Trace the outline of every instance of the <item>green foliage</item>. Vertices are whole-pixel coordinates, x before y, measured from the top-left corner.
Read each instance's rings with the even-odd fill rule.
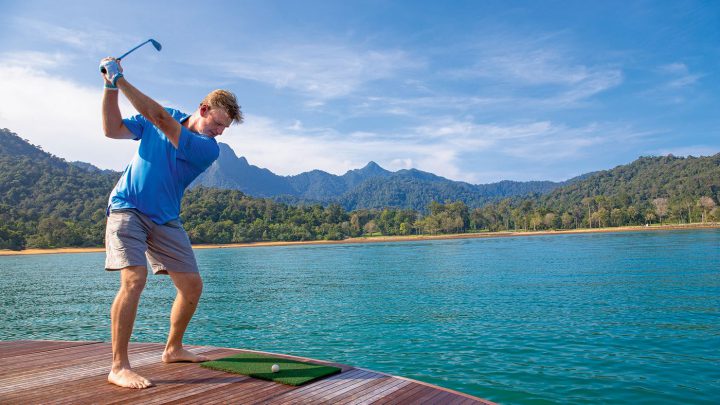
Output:
[[[544,195],[537,195],[531,198],[511,198],[474,210],[471,214],[471,228],[496,230],[525,229],[569,229],[583,227],[599,227],[637,225],[659,222],[675,224],[715,220],[720,196],[720,154],[708,157],[693,157],[683,158],[671,156],[655,157],[642,157],[631,164],[619,166],[614,169],[595,173],[583,179],[552,191]]]
[[[61,159],[44,152],[6,129],[0,129],[0,249],[18,249],[34,247],[45,248],[65,246],[102,246],[104,233],[104,213],[108,194],[119,177],[119,173],[92,172],[75,166]]]

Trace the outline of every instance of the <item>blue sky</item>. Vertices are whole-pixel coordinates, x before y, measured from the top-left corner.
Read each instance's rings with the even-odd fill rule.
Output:
[[[252,163],[286,176],[317,168],[339,175],[373,160],[389,170],[415,168],[475,184],[509,180],[564,180],[589,171],[608,169],[646,155],[710,155],[720,152],[720,3],[711,1],[527,1],[295,1],[133,2],[103,3],[84,1],[0,1],[0,127],[6,127],[61,158],[90,162],[102,168],[123,169],[135,151],[135,142],[104,139],[101,132],[100,109],[102,81],[97,71],[98,60],[107,55],[117,56],[150,37],[164,44],[161,53],[146,46],[123,61],[127,79],[162,104],[192,112],[205,94],[217,87],[236,92],[247,119],[218,138]],[[135,112],[125,100],[120,107],[126,116]]]

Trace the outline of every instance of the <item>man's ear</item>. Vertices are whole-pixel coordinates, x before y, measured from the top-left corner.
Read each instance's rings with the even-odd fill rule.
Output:
[[[210,109],[210,107],[206,105],[202,104],[199,109],[200,115],[204,118],[207,114]]]

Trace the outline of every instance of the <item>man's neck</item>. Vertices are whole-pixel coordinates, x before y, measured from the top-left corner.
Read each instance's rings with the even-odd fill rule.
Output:
[[[182,125],[189,129],[190,131],[195,132],[197,133],[196,126],[197,122],[200,118],[200,112],[196,110],[193,114],[184,121],[183,121]]]

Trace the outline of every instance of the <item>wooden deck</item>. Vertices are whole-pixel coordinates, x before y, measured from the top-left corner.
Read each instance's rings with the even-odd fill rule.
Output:
[[[125,404],[138,403],[147,404],[192,403],[212,404],[221,403],[245,404],[258,403],[281,404],[416,404],[493,404],[488,401],[447,389],[416,381],[350,366],[284,355],[278,356],[336,366],[342,369],[341,373],[298,387],[207,369],[191,363],[164,364],[159,360],[165,345],[154,343],[131,343],[130,358],[134,369],[154,382],[156,386],[142,390],[125,389],[109,384],[106,379],[111,357],[111,344],[100,342],[44,341],[0,341],[0,404]],[[216,359],[237,353],[250,351],[208,346],[187,346],[192,351]]]

